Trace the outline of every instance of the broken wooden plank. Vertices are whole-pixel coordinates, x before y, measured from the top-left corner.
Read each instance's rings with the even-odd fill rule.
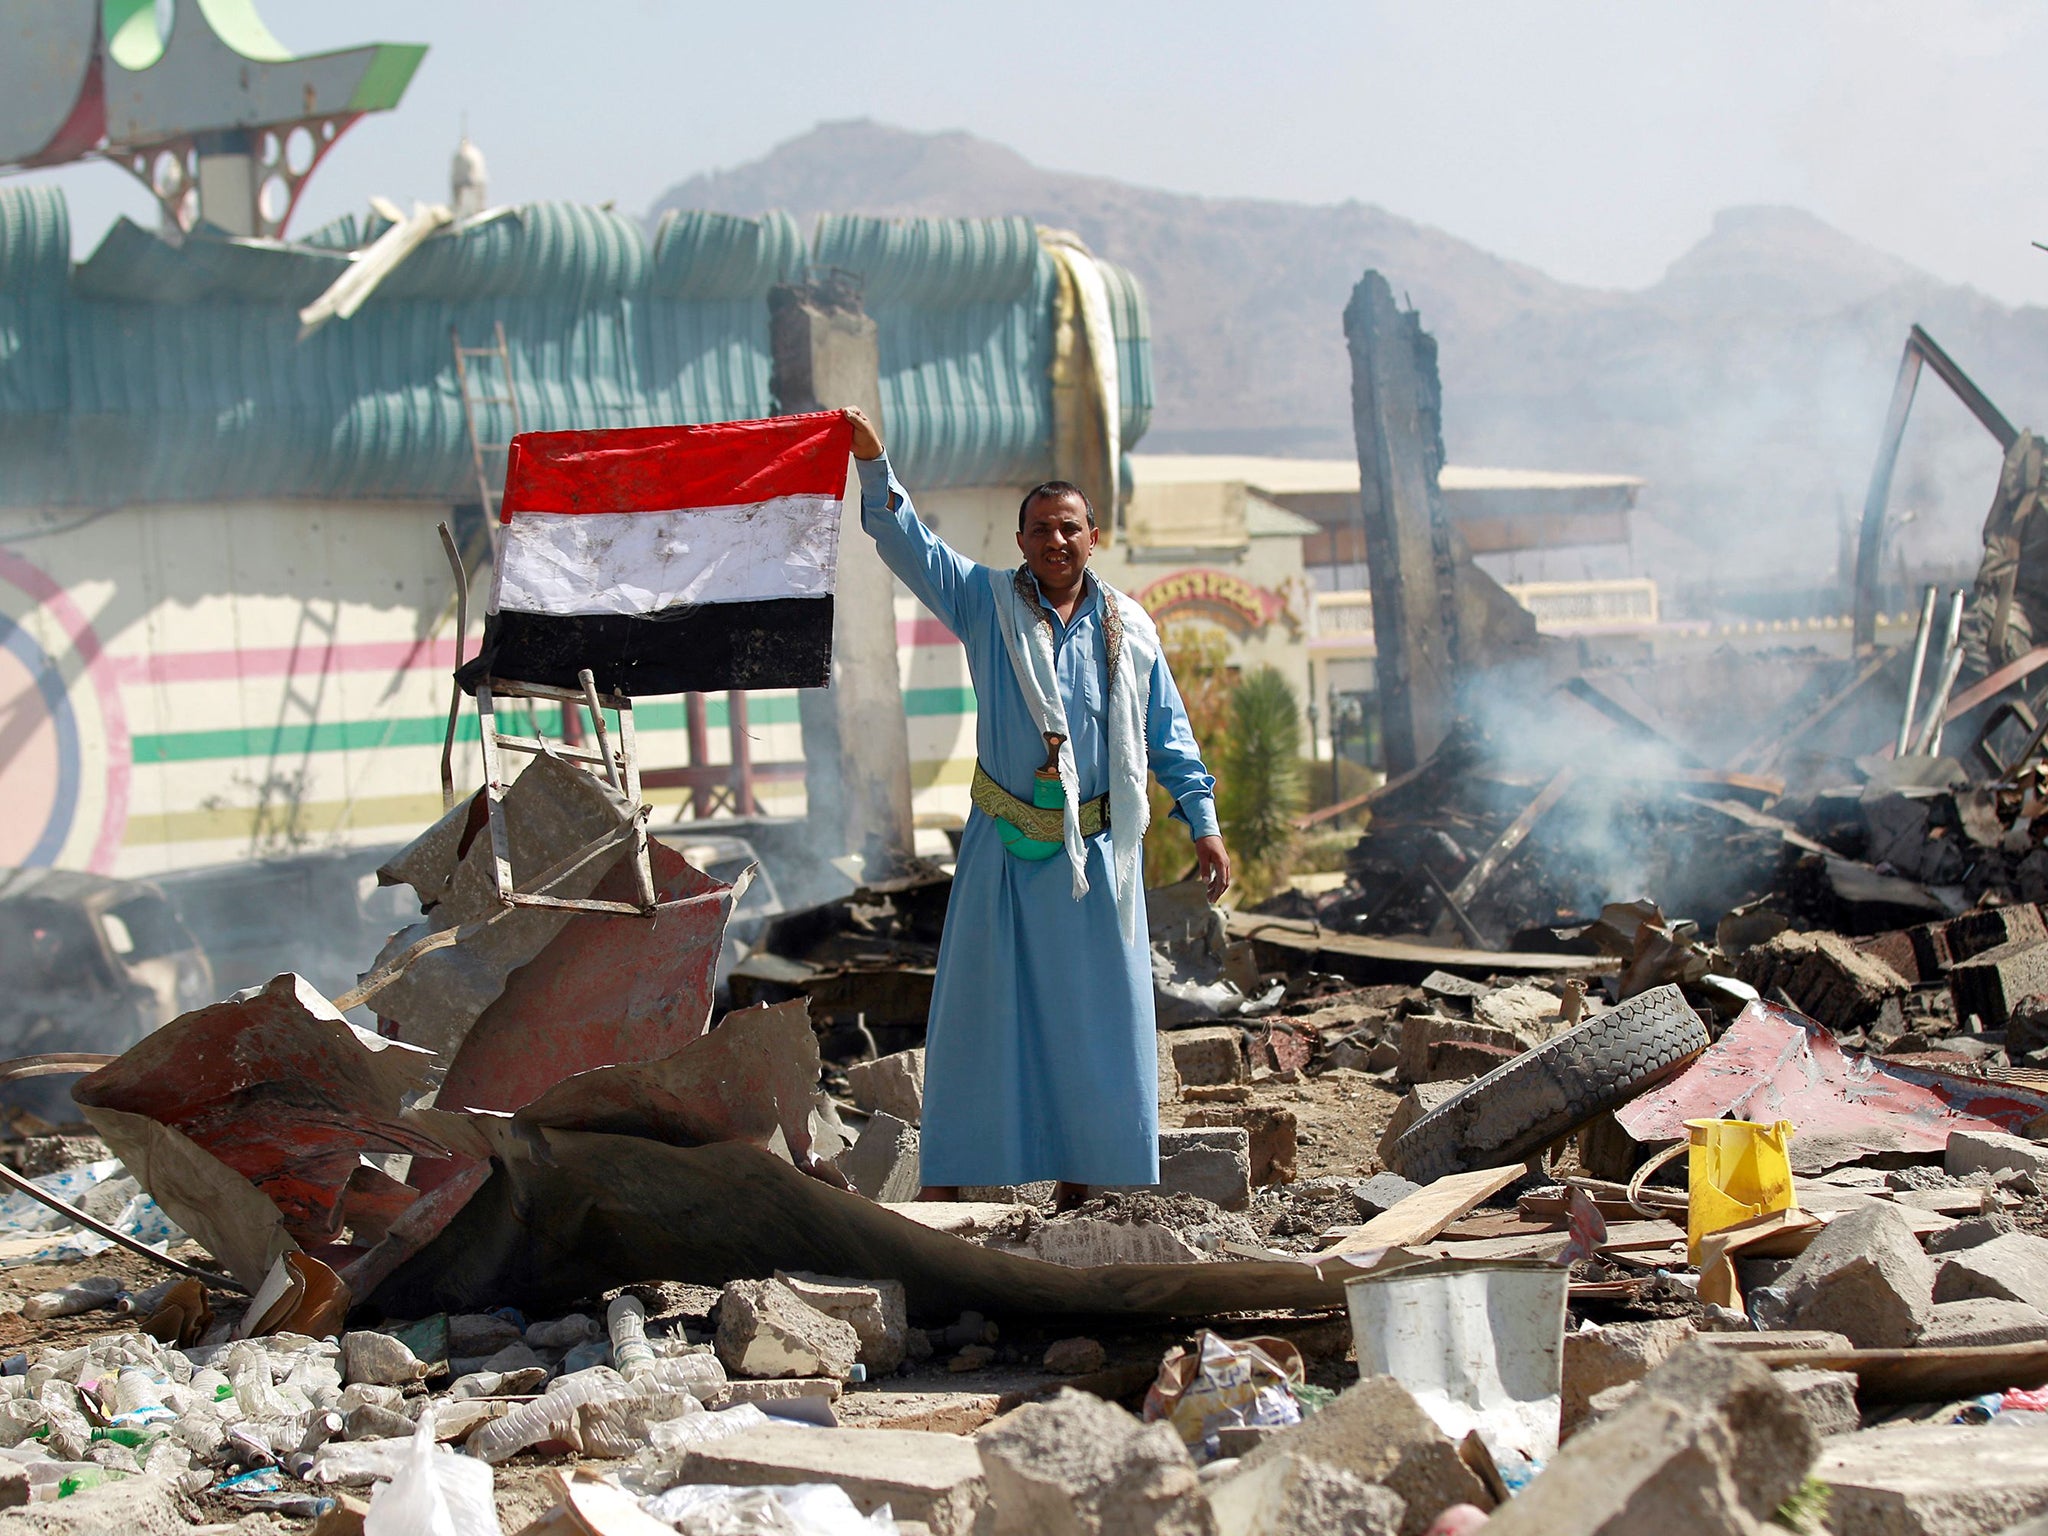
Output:
[[[1455,948],[1400,939],[1340,933],[1309,920],[1269,917],[1233,911],[1225,915],[1229,936],[1278,949],[1299,962],[1356,980],[1420,980],[1432,970],[1446,970],[1458,974],[1573,975],[1615,970],[1617,961],[1603,956],[1556,955]]]
[[[1524,1175],[1524,1164],[1516,1164],[1449,1175],[1438,1179],[1376,1216],[1315,1257],[1319,1259],[1431,1241],[1451,1223]]]

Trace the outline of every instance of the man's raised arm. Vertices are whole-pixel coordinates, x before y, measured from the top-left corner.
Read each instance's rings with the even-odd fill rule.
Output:
[[[852,450],[861,485],[861,519],[863,528],[874,539],[884,563],[910,588],[913,594],[957,636],[964,635],[976,566],[937,537],[919,520],[908,495],[889,467],[881,437],[872,423],[858,409],[845,412],[853,427]]]

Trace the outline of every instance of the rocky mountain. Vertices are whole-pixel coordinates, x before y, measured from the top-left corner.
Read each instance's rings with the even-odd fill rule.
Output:
[[[1650,288],[1626,293],[1574,286],[1371,204],[1314,205],[1190,196],[1041,168],[1006,148],[963,133],[920,134],[861,120],[821,125],[750,164],[681,182],[655,205],[753,213],[782,207],[806,223],[822,211],[967,217],[1019,213],[1079,232],[1094,250],[1135,270],[1146,285],[1152,311],[1158,402],[1146,449],[1344,457],[1353,451],[1342,308],[1363,270],[1381,269],[1439,339],[1448,452],[1456,462],[1636,473],[1647,478],[1637,549],[1524,559],[1522,575],[1604,574],[1629,560],[1673,580],[1772,585],[1832,578],[1844,523],[1857,515],[1907,325],[1923,323],[2016,422],[2048,424],[2048,309],[2004,307],[1970,288],[1945,284],[1792,208],[1732,208]],[[1931,377],[1924,384],[1894,490],[1894,506],[1910,514],[1899,547],[1914,564],[1973,565],[1976,530],[1997,475],[1996,447]]]

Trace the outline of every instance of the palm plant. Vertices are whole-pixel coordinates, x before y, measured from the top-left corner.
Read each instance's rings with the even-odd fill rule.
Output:
[[[1259,901],[1284,884],[1297,836],[1295,823],[1306,800],[1301,768],[1302,728],[1298,698],[1283,675],[1268,665],[1247,673],[1229,695],[1229,723],[1218,760],[1220,818],[1246,898]]]

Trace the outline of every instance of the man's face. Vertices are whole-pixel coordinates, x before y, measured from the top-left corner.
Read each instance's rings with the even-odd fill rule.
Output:
[[[1100,531],[1090,526],[1083,502],[1073,494],[1037,497],[1026,511],[1024,529],[1016,536],[1026,564],[1044,590],[1064,592],[1079,582],[1098,541]]]

